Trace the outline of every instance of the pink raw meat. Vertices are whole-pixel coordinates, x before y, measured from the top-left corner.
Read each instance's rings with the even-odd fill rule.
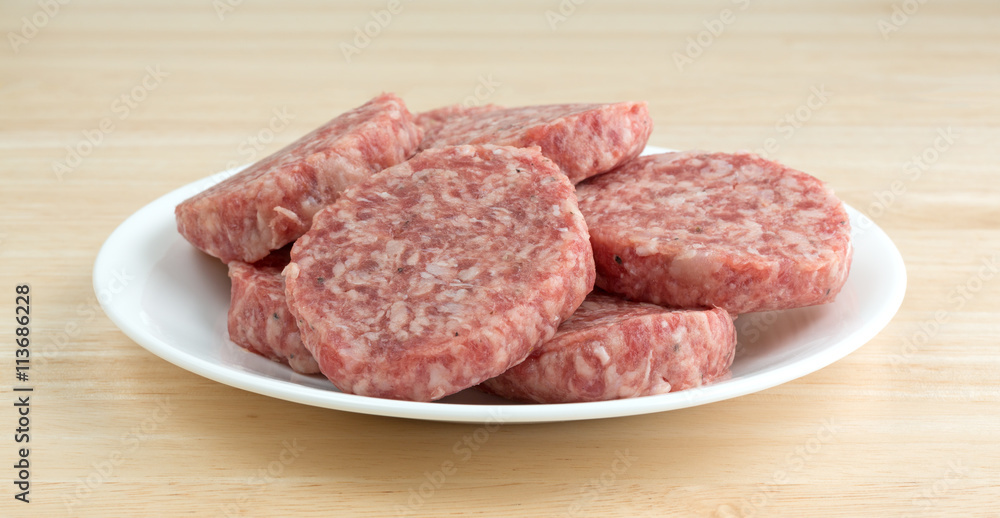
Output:
[[[401,99],[391,94],[382,94],[362,106],[341,115],[289,145],[240,172],[181,203],[175,209],[178,232],[196,247],[228,263],[235,260],[254,262],[297,238],[309,228],[313,215],[324,206],[334,201],[345,188],[385,168],[404,161],[414,153],[421,138],[421,132]]]
[[[347,190],[339,200],[316,215],[312,228],[293,245],[291,262],[285,271],[289,307],[296,316],[305,346],[312,352],[324,374],[341,390],[360,395],[421,401],[434,400],[475,385],[522,361],[535,346],[552,336],[561,321],[572,313],[592,288],[594,276],[591,248],[572,185],[539,150],[491,146],[459,146],[428,150]]]
[[[520,147],[539,146],[545,156],[554,161],[573,183],[610,170],[639,155],[644,148],[652,129],[652,122],[645,102],[626,102],[614,104],[562,104],[486,110],[448,118],[444,123],[429,128],[421,144],[421,149],[462,144],[490,144]]]
[[[631,299],[682,308],[719,306],[733,313],[785,309],[831,302],[847,280],[851,262],[850,223],[843,204],[819,179],[749,153],[734,154],[689,152],[660,154],[638,158],[619,169],[576,186],[579,203],[589,226],[598,274],[597,286]]]
[[[486,381],[480,387],[505,398],[542,403],[562,403],[609,400],[658,394],[692,388],[726,377],[735,354],[736,334],[732,317],[723,309],[697,310],[671,310],[651,304],[630,302],[599,291],[590,294],[578,310],[560,326],[555,336],[533,351],[526,360],[497,377]]]
[[[287,306],[282,270],[289,261],[289,248],[285,247],[270,254],[259,262],[252,264],[237,261],[229,262],[229,276],[232,282],[231,303],[228,315],[228,328],[230,340],[246,349],[278,362],[286,363],[297,372],[305,374],[319,373],[319,368],[311,353],[303,346],[297,325]]]
[[[490,104],[479,106],[466,106],[462,104],[455,104],[419,113],[415,115],[415,122],[425,133],[449,121],[460,117],[502,109],[502,107]]]

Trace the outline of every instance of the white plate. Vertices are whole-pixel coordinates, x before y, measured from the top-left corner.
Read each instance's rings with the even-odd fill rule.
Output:
[[[237,347],[228,338],[226,322],[230,287],[225,264],[194,249],[176,232],[173,209],[178,203],[239,170],[234,169],[197,181],[166,194],[133,214],[110,235],[98,254],[94,269],[94,287],[104,311],[126,335],[154,354],[186,370],[230,386],[294,402],[345,411],[438,421],[522,423],[576,420],[634,415],[678,409],[719,401],[767,389],[819,370],[859,348],[886,326],[902,303],[906,282],[905,266],[897,249],[885,233],[855,209],[848,207],[854,234],[855,253],[849,279],[834,303],[801,309],[745,315],[738,318],[739,342],[731,379],[695,389],[668,394],[604,402],[544,405],[515,403],[471,389],[433,403],[388,400],[341,393],[322,376],[305,376]],[[664,151],[650,146],[646,152]]]

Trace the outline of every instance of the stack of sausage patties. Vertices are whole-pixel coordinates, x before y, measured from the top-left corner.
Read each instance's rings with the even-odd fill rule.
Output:
[[[386,93],[328,123],[280,151],[177,206],[178,229],[194,246],[229,263],[232,290],[229,331],[232,342],[304,373],[322,372],[341,391],[368,396],[429,402],[476,385],[507,398],[545,403],[591,401],[650,395],[696,387],[728,376],[737,345],[733,318],[738,314],[831,302],[846,280],[851,256],[848,219],[841,202],[816,178],[749,154],[671,153],[639,157],[653,128],[645,103],[573,104],[512,108],[451,106],[413,116],[398,98]]]

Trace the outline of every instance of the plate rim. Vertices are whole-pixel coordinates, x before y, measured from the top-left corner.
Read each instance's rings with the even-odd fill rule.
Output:
[[[362,396],[305,386],[289,381],[275,379],[217,364],[179,349],[163,340],[144,331],[135,320],[127,318],[100,295],[110,276],[113,246],[149,213],[158,214],[166,204],[171,210],[179,201],[242,169],[245,165],[214,174],[179,187],[149,202],[120,223],[104,242],[96,256],[92,273],[94,291],[105,314],[126,336],[154,355],[178,367],[216,382],[258,394],[307,405],[357,413],[431,421],[474,423],[541,423],[610,418],[661,412],[702,405],[751,394],[789,382],[822,369],[854,352],[880,333],[897,313],[905,296],[907,280],[905,264],[896,245],[879,226],[845,202],[854,230],[856,222],[868,220],[864,232],[876,232],[876,238],[888,244],[892,254],[882,262],[891,264],[884,270],[893,276],[891,285],[896,287],[876,314],[835,344],[797,361],[763,370],[746,377],[672,393],[608,401],[550,404],[471,404],[403,401]],[[649,145],[645,152],[665,152],[670,150]]]

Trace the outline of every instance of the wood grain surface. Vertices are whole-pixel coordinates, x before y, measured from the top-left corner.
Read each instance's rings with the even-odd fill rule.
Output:
[[[695,516],[1000,516],[1000,354],[1000,169],[1000,4],[994,0],[794,0],[461,2],[196,0],[161,2],[23,0],[0,2],[0,335],[4,336],[0,366],[0,516]],[[514,105],[559,102],[647,100],[656,124],[650,144],[683,149],[755,150],[819,177],[886,230],[906,260],[910,284],[901,311],[883,332],[849,357],[806,377],[757,394],[684,410],[618,419],[502,427],[485,433],[480,427],[359,415],[284,402],[208,381],[153,356],[117,330],[96,304],[91,278],[95,254],[112,230],[137,209],[176,187],[234,165],[256,160],[381,91],[397,92],[415,112],[462,101]],[[14,286],[31,283],[32,343],[30,437],[30,504],[15,500],[18,456],[14,329]]]

